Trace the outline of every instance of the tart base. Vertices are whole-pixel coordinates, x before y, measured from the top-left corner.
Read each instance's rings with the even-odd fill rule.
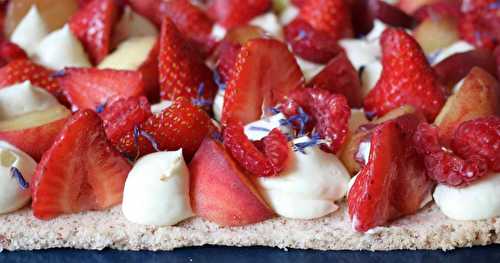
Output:
[[[389,227],[379,227],[366,234],[355,233],[352,229],[344,205],[331,216],[309,221],[278,218],[249,226],[229,228],[220,227],[215,224],[199,218],[190,219],[174,227],[162,227],[142,226],[128,222],[123,216],[119,206],[100,212],[89,212],[73,215],[62,216],[50,221],[42,221],[33,217],[29,208],[10,214],[0,216],[0,250],[30,250],[54,248],[100,249],[109,248],[124,250],[170,250],[181,247],[211,245],[238,246],[264,246],[286,248],[327,250],[364,250],[435,249],[447,250],[462,247],[500,243],[500,222],[496,219],[476,221],[457,221],[446,218],[435,205],[429,205],[416,214],[396,221]]]

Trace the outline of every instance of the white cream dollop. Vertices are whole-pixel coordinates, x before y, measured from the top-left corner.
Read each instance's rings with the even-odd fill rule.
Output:
[[[288,127],[281,125],[280,120],[286,119],[286,117],[283,113],[279,113],[274,115],[245,125],[244,130],[245,135],[251,140],[260,140],[266,136],[275,128],[279,128],[285,134],[289,132]]]
[[[260,177],[255,180],[258,187],[264,198],[277,214],[286,218],[301,219],[311,219],[323,217],[339,209],[335,202],[343,198],[346,194],[350,177],[348,172],[339,159],[334,155],[324,152],[317,146],[305,148],[305,154],[301,152],[292,152],[287,166],[284,171],[275,177]],[[304,137],[294,140],[294,143],[309,141],[309,137]]]
[[[298,15],[299,13],[299,9],[295,6],[291,4],[289,5],[287,5],[285,9],[281,12],[279,19],[281,24],[284,26],[288,24],[294,20]]]
[[[49,34],[39,44],[36,50],[35,61],[51,69],[59,70],[68,67],[88,67],[92,66],[83,47],[83,46],[70,29],[68,25],[65,25],[64,27]]]
[[[31,197],[31,192],[29,188],[24,189],[21,185],[18,178],[12,174],[12,168],[14,167],[19,171],[21,176],[24,178],[25,182],[29,184],[36,168],[37,164],[30,156],[6,142],[0,140],[0,214],[12,212],[18,210],[28,203]]]
[[[159,152],[147,155],[138,160],[130,172],[126,181],[124,190],[122,210],[126,218],[130,221],[138,224],[163,226],[174,225],[188,218],[194,216],[190,204],[189,189],[189,171],[184,161],[181,150],[170,152]]]
[[[214,40],[218,41],[222,40],[225,36],[227,32],[227,31],[224,27],[217,23],[215,23],[212,28],[211,34],[210,35]]]
[[[262,15],[256,17],[249,22],[250,26],[251,25],[257,26],[263,29],[272,36],[278,39],[283,39],[283,29],[281,24],[279,23],[278,18],[273,12],[269,12]]]
[[[213,106],[212,105],[215,120],[219,121],[220,122],[221,121],[223,108],[225,91],[223,89],[219,89],[214,99]]]
[[[308,61],[296,56],[296,59],[297,63],[301,70],[304,76],[305,81],[307,82],[314,78],[314,77],[324,69],[325,65],[321,64],[319,64]]]
[[[444,214],[448,217],[457,220],[477,220],[493,218],[500,216],[500,173],[496,173],[480,179],[468,186],[461,188],[453,187],[440,184],[435,189],[433,196],[436,203]]]
[[[432,64],[435,65],[441,62],[447,58],[455,54],[469,51],[474,50],[474,46],[464,41],[458,41],[453,44],[445,48],[446,49],[436,51],[436,53],[430,56],[435,56],[434,61],[432,61]]]
[[[158,30],[155,25],[150,22],[149,20],[133,11],[129,6],[127,6],[120,20],[115,27],[114,34],[119,35],[123,39],[133,38],[137,37],[154,36],[158,36]]]
[[[172,101],[168,100],[164,100],[156,104],[151,105],[151,112],[154,114],[159,114],[172,105]]]
[[[26,15],[20,22],[15,29],[11,36],[10,40],[25,50],[29,56],[34,54],[38,45],[43,38],[49,33],[47,26],[40,14],[37,7],[34,4]]]
[[[98,68],[102,69],[106,68],[110,69],[123,70],[137,70],[146,60],[150,52],[153,48],[157,40],[156,36],[147,36],[145,37],[139,37],[131,38],[121,43],[116,50],[105,58],[103,60],[98,66]]]
[[[362,97],[366,97],[370,91],[374,88],[380,77],[382,73],[383,67],[380,61],[377,60],[363,66],[362,69],[361,75],[362,93]]]
[[[52,94],[41,88],[32,85],[28,80],[20,84],[16,84],[0,89],[0,120],[5,120],[21,116],[28,113],[46,110],[54,106],[60,105],[56,98]]]

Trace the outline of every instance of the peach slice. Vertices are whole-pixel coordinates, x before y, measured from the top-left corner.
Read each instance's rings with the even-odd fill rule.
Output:
[[[414,30],[414,34],[415,38],[424,50],[426,54],[430,54],[434,52],[447,47],[459,40],[459,36],[457,24],[457,20],[449,16],[444,16],[442,17],[435,17],[429,18],[425,20]]]
[[[0,121],[0,139],[8,142],[14,145],[34,158],[34,159],[39,160],[45,151],[49,149],[58,133],[61,131],[64,126],[67,119],[71,114],[69,110],[63,106],[54,106],[44,111],[34,112],[23,115],[16,118]]]
[[[498,114],[500,111],[499,98],[500,100],[500,87],[496,79],[483,69],[474,67],[466,77],[461,87],[458,92],[449,97],[445,105],[436,119],[435,123],[439,128],[440,137],[446,145],[452,138],[455,130],[462,122],[481,117]]]
[[[5,27],[4,29],[7,35],[10,35],[14,30],[17,25],[28,12],[32,5],[36,5],[48,27],[50,32],[63,26],[74,12],[78,9],[78,0],[15,0],[13,1],[9,1],[7,8],[5,22]]]
[[[210,138],[206,138],[191,162],[189,166],[191,177],[191,184],[190,191],[192,207],[195,214],[206,219],[214,222],[222,226],[241,226],[260,222],[272,218],[274,214],[261,197],[258,192],[250,181],[228,154],[225,150],[222,144]]]

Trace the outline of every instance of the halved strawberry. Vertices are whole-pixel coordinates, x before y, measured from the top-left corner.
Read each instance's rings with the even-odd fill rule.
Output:
[[[212,28],[214,23],[201,9],[194,5],[188,0],[171,0],[164,3],[164,14],[172,20],[182,34],[188,39],[194,41],[198,47],[202,48],[203,53],[209,53],[216,42],[211,37]]]
[[[302,110],[313,119],[306,118],[308,123],[301,124],[297,127],[305,126],[306,132],[311,132],[312,129],[319,134],[319,137],[328,141],[328,145],[322,145],[322,149],[330,152],[337,153],[341,148],[347,138],[348,126],[351,110],[345,97],[339,94],[335,94],[328,90],[316,88],[305,88],[296,90],[290,94],[289,98],[280,105],[280,109],[286,115],[291,118],[303,115]]]
[[[329,90],[334,93],[342,94],[347,98],[350,106],[354,108],[361,108],[363,103],[362,93],[362,89],[358,73],[344,52],[341,52],[328,62],[321,72],[316,75],[309,83],[310,86]]]
[[[206,65],[198,52],[189,45],[178,30],[175,25],[170,19],[166,17],[162,25],[160,44],[159,65],[159,69],[161,98],[165,100],[172,100],[179,97],[184,97],[192,100],[201,99],[211,103],[217,91],[217,87],[214,83],[211,70]],[[200,105],[204,107],[209,105]]]
[[[98,64],[110,51],[111,36],[112,30],[118,18],[119,8],[116,0],[94,0],[93,1],[84,6],[71,17],[68,23],[72,31],[80,41],[81,41],[94,64]]]
[[[3,66],[14,60],[19,59],[28,59],[28,57],[25,51],[17,45],[4,39],[0,39],[0,66]]]
[[[44,155],[36,170],[32,180],[33,201],[32,206],[35,217],[46,220],[68,213],[75,213],[90,210],[103,210],[121,202],[125,180],[131,168],[130,164],[111,146],[106,138],[101,119],[93,111],[85,110],[77,113],[69,120],[51,148]]]
[[[252,174],[258,176],[275,176],[284,169],[290,150],[287,137],[278,129],[274,129],[265,137],[261,140],[262,150],[245,136],[243,125],[236,123],[232,123],[227,126],[224,131],[224,145],[236,161],[245,169]]]
[[[285,27],[285,37],[288,43],[291,45],[293,52],[302,58],[313,62],[322,64],[326,63],[336,55],[342,51],[342,49],[337,43],[337,39],[325,32],[314,29],[309,23],[299,18],[297,18]]]
[[[120,70],[87,68],[66,68],[55,75],[66,96],[75,109],[89,109],[96,110],[103,105],[111,103],[120,98],[126,98],[145,95],[145,90],[143,78],[141,73],[137,71]]]
[[[370,153],[368,162],[361,170],[348,194],[348,211],[355,230],[361,232],[365,232],[374,227],[384,225],[402,216],[413,214],[420,209],[424,200],[430,196],[434,184],[426,175],[423,159],[417,152],[413,143],[412,137],[421,119],[413,115],[406,115],[397,119],[386,122],[375,128],[372,135]]]
[[[500,6],[497,0],[478,0],[474,1],[463,1],[462,8],[463,13],[460,18],[459,27],[462,38],[475,46],[485,48],[492,50],[497,46],[500,41]]]
[[[333,38],[337,40],[344,38],[348,38],[353,36],[353,30],[351,18],[351,13],[349,5],[343,0],[308,0],[301,6],[300,11],[299,18],[309,23],[314,29],[328,33]]]
[[[0,88],[23,82],[29,80],[32,84],[36,86],[44,89],[48,91],[55,96],[62,102],[66,101],[63,94],[62,90],[58,82],[52,77],[53,71],[46,68],[33,62],[28,59],[18,59],[10,62],[6,65],[0,68]]]
[[[437,82],[436,77],[428,62],[426,57],[421,48],[415,40],[402,29],[389,28],[384,31],[380,40],[382,47],[382,61],[383,69],[382,74],[374,89],[373,88],[364,100],[365,111],[372,115],[381,116],[393,109],[408,104],[420,109],[426,116],[428,120],[432,121],[440,111],[445,102],[445,97],[444,92]]]
[[[195,106],[186,98],[180,97],[173,101],[172,105],[161,113],[151,117],[121,138],[117,146],[118,150],[126,154],[131,157],[140,156],[150,153],[156,150],[174,150],[183,149],[183,153],[186,159],[190,160],[198,148],[205,137],[212,131],[213,125],[209,116],[202,110]]]
[[[148,99],[152,102],[156,102],[160,100],[159,81],[159,62],[158,60],[160,48],[160,42],[159,39],[149,53],[146,59],[138,69],[138,71],[142,73],[143,78],[145,86],[145,92]]]
[[[222,118],[223,125],[233,122],[240,122],[244,124],[260,119],[263,113],[287,97],[290,92],[298,88],[303,86],[303,76],[295,58],[284,44],[276,40],[268,39],[256,39],[248,42],[241,48],[235,66],[235,70],[228,81],[224,99]]]
[[[207,13],[215,20],[225,28],[231,28],[237,26],[243,25],[250,21],[253,18],[259,15],[264,13],[271,8],[271,0],[210,0],[208,4],[208,9]]]
[[[144,122],[153,115],[151,111],[151,106],[146,97],[132,97],[127,99],[122,98],[109,105],[106,105],[100,116],[103,120],[106,133],[107,136],[113,145],[118,144],[119,140],[128,133],[132,131],[137,126]]]

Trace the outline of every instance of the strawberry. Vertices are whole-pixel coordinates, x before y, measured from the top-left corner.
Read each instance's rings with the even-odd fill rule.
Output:
[[[397,119],[388,121],[376,127],[371,138],[371,145],[368,163],[361,170],[348,194],[348,212],[356,231],[365,232],[374,227],[384,225],[402,216],[413,214],[420,209],[423,202],[430,194],[435,184],[426,176],[423,158],[417,153],[412,137],[421,119],[413,115],[405,115]]]
[[[366,97],[364,103],[365,111],[372,115],[381,116],[393,109],[408,104],[420,109],[426,116],[429,121],[433,120],[440,111],[445,102],[445,97],[443,89],[437,83],[435,74],[430,66],[424,53],[416,41],[402,29],[389,28],[384,31],[381,37],[383,70],[380,78],[376,85]]]
[[[245,136],[244,130],[242,125],[237,123],[232,123],[227,126],[224,131],[224,145],[235,160],[245,169],[250,173],[256,176],[275,176],[284,169],[290,150],[287,137],[278,129],[274,129],[265,137],[261,140],[262,150]]]
[[[225,42],[221,42],[218,47],[218,52],[219,52],[217,61],[216,66],[217,64],[217,70],[220,75],[223,82],[227,82],[230,78],[234,70],[238,55],[241,48],[241,44],[234,44]]]
[[[103,210],[121,202],[125,180],[132,166],[108,143],[100,118],[96,114],[89,110],[78,112],[72,116],[58,136],[54,144],[43,156],[32,179],[32,189],[33,199],[32,206],[35,217],[46,220],[68,213],[76,213],[89,210]]]
[[[328,63],[309,83],[310,86],[329,90],[334,93],[342,94],[347,98],[350,106],[354,108],[362,108],[362,94],[361,85],[358,73],[344,52],[341,52],[332,59]]]
[[[166,1],[160,0],[128,0],[127,2],[134,11],[145,17],[149,19],[158,26],[160,26],[165,15],[164,16]]]
[[[487,161],[481,156],[476,155],[468,156],[458,156],[452,151],[443,147],[439,139],[438,129],[434,126],[426,123],[421,123],[418,127],[414,140],[420,154],[424,156],[427,175],[434,180],[439,183],[445,184],[456,187],[461,187],[466,186],[484,176],[487,175],[488,169]]]
[[[346,98],[339,94],[334,94],[328,90],[316,88],[305,88],[298,89],[290,94],[289,98],[281,106],[280,110],[291,119],[295,118],[292,116],[302,116],[301,109],[309,116],[312,116],[312,122],[299,125],[302,130],[304,125],[306,130],[311,130],[311,124],[314,131],[318,133],[319,137],[329,142],[328,146],[322,145],[322,149],[330,152],[337,153],[341,148],[347,138],[348,124],[351,112]],[[303,117],[302,121],[309,119],[308,117]],[[303,133],[303,130],[297,133]]]
[[[159,81],[158,59],[160,48],[160,44],[159,39],[149,53],[146,59],[138,69],[138,71],[142,73],[143,78],[145,86],[145,94],[151,101],[155,102],[160,100]]]
[[[205,64],[201,57],[186,41],[173,23],[169,18],[165,18],[162,27],[160,39],[159,69],[161,98],[167,100],[172,100],[178,97],[184,97],[193,100],[199,99],[208,102],[199,106],[209,106],[211,103],[217,91],[217,87],[214,83],[211,70]]]
[[[295,58],[284,44],[276,40],[268,39],[253,39],[244,44],[239,53],[236,62],[233,73],[228,81],[224,99],[224,103],[222,115],[222,124],[226,125],[231,122],[241,122],[243,125],[259,119],[265,110],[269,109],[285,98],[290,92],[299,87],[303,87],[303,78],[301,70],[298,66]]]
[[[144,95],[145,91],[143,79],[141,73],[136,71],[106,69],[86,68],[67,68],[54,75],[63,89],[66,96],[75,109],[89,109],[96,110],[104,104],[109,104],[118,99]]]
[[[210,118],[205,112],[191,104],[190,100],[180,97],[173,101],[172,105],[161,113],[153,116],[149,118],[144,122],[136,127],[133,132],[130,132],[120,139],[117,145],[118,150],[130,156],[141,156],[152,152],[155,150],[174,150],[183,149],[183,153],[187,160],[190,160],[207,134],[212,131],[212,123]]]
[[[462,11],[465,13],[460,16],[459,26],[460,34],[463,39],[478,47],[486,48],[492,50],[497,46],[500,40],[500,7],[497,0],[481,0],[477,1],[464,1],[462,5]]]
[[[350,6],[343,0],[307,0],[302,6],[298,17],[309,23],[314,29],[328,33],[333,39],[338,40],[344,38],[348,38],[353,36],[353,29],[351,19]]]
[[[326,63],[336,55],[342,51],[342,49],[337,43],[337,39],[322,31],[315,30],[310,24],[301,19],[295,19],[284,28],[285,34],[285,38],[292,48],[293,52],[302,58],[313,62],[322,64]]]
[[[272,4],[270,0],[210,0],[208,3],[208,9],[207,13],[215,20],[225,28],[232,28],[236,26],[243,25],[250,21],[253,18],[259,15],[264,13],[270,9]]]
[[[429,18],[435,18],[436,16],[441,17],[449,17],[458,18],[461,16],[460,5],[457,1],[452,1],[450,2],[445,1],[430,4],[429,5],[425,5],[421,7],[415,11],[414,16],[420,22],[425,20]]]
[[[187,39],[191,40],[203,49],[203,53],[209,53],[215,43],[211,36],[212,28],[214,23],[202,10],[190,3],[190,0],[169,0],[164,5],[164,14],[172,20],[179,30]]]
[[[453,150],[460,156],[480,156],[486,160],[490,169],[495,172],[500,172],[500,117],[494,116],[489,116],[491,117],[480,118],[468,121],[463,123],[456,129],[452,145]]]
[[[119,8],[117,2],[114,0],[94,0],[77,11],[70,19],[68,23],[72,31],[80,41],[81,41],[94,64],[98,64],[110,51],[111,36],[112,30],[118,18]]]
[[[14,60],[19,59],[28,59],[28,57],[25,51],[17,45],[4,39],[0,39],[0,66],[3,66]]]
[[[108,106],[105,106],[100,116],[103,120],[106,133],[107,136],[113,145],[118,144],[119,140],[128,133],[132,131],[136,126],[141,124],[153,115],[151,111],[151,106],[145,97],[132,97],[127,99],[120,99]]]
[[[46,90],[58,98],[62,102],[66,101],[61,88],[57,81],[52,77],[53,72],[50,70],[40,65],[34,63],[28,59],[18,59],[10,62],[6,65],[0,68],[0,87],[4,87],[19,83],[26,81],[30,81],[33,85],[42,88]]]

